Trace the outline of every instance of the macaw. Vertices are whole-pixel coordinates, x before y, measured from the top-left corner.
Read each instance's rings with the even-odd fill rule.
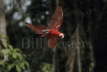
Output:
[[[40,34],[41,37],[47,37],[48,39],[48,44],[49,48],[56,48],[58,40],[59,39],[64,38],[64,33],[63,33],[59,31],[61,26],[63,23],[63,12],[62,7],[57,7],[55,11],[55,12],[51,18],[50,23],[49,21],[48,27],[47,27],[43,25],[39,26],[37,25],[27,24],[27,27],[31,29],[33,31],[38,34]]]

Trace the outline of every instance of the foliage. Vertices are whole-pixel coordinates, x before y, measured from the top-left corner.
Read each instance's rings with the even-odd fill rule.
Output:
[[[51,64],[42,64],[42,72],[54,72],[52,71],[53,69],[53,65]]]
[[[0,52],[0,71],[3,72],[9,72],[13,69],[17,70],[15,71],[18,72],[22,72],[22,70],[24,70],[28,68],[29,68],[29,64],[28,63],[25,59],[25,55],[21,52],[21,50],[17,48],[13,48],[13,46],[9,44],[9,43],[8,39],[6,39],[7,37],[3,35],[0,35],[0,39],[4,38],[7,40],[6,43],[3,43],[3,40],[2,43],[2,44],[6,46],[3,46],[6,48],[1,47]]]

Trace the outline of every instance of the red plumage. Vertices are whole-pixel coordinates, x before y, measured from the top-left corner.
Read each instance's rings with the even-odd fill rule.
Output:
[[[51,19],[48,25],[48,27],[42,25],[42,26],[33,25],[31,24],[27,24],[27,27],[31,28],[30,29],[38,34],[41,34],[41,37],[47,37],[48,39],[48,46],[51,48],[56,48],[57,42],[59,38],[63,38],[64,36],[64,34],[59,31],[60,28],[63,22],[63,12],[62,7],[57,7],[54,14]]]

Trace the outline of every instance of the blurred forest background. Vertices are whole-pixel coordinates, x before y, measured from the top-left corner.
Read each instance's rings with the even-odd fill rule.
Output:
[[[0,0],[0,72],[106,72],[107,65],[106,50],[107,33],[106,28],[106,20],[107,1],[105,0]],[[30,21],[33,25],[43,25],[47,26],[54,12],[56,7],[57,7],[57,3],[61,6],[62,6],[64,14],[64,22],[62,26],[61,31],[65,33],[65,38],[59,41],[58,45],[55,51],[47,46],[47,39],[45,38],[41,38],[36,34],[24,25],[26,21]]]

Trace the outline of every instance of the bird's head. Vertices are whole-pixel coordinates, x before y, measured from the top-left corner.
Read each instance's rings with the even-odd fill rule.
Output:
[[[64,34],[62,33],[60,33],[59,36],[62,40],[64,38]]]

